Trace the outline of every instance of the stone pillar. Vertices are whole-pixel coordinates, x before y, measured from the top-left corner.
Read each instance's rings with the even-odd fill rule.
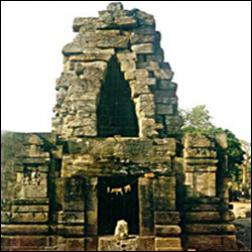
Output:
[[[71,251],[76,250],[80,251],[84,250],[85,221],[85,198],[84,194],[85,190],[85,184],[83,178],[79,177],[71,177],[67,178],[61,178],[57,179],[57,185],[56,198],[58,207],[57,216],[57,224],[55,230],[57,236],[56,243],[57,248],[63,251]]]
[[[171,175],[169,176],[161,176],[154,179],[154,232],[156,237],[155,240],[155,250],[159,251],[161,250],[170,251],[168,250],[176,251],[182,249],[180,234],[181,234],[181,229],[179,225],[180,221],[180,215],[178,211],[176,211],[176,188],[175,190],[176,183],[175,176]]]
[[[97,251],[97,245],[98,225],[98,190],[97,192],[98,178],[96,177],[87,177],[86,180],[86,192],[85,197],[86,207],[85,211],[86,221],[85,227],[86,229],[85,236],[86,234],[85,243],[85,250],[88,251]]]
[[[231,219],[230,212],[225,210],[223,214],[223,207],[225,204],[225,190],[224,181],[218,181],[222,188],[221,190],[217,190],[217,169],[223,169],[222,160],[218,159],[215,140],[207,136],[198,134],[187,134],[184,139],[184,165],[186,192],[185,193],[184,216],[186,240],[186,248],[193,248],[201,251],[218,250],[216,251],[233,250],[236,248],[236,238],[234,234],[235,226],[229,223]]]
[[[85,209],[84,192],[84,180],[80,177],[73,177],[69,178],[64,178],[64,196],[63,209],[58,214],[58,224],[61,224],[62,229],[60,229],[60,234],[71,237],[78,236],[83,236],[84,234],[85,215],[84,213]]]
[[[153,235],[154,226],[153,225],[153,179],[149,178],[145,178],[141,177],[138,181],[139,187],[138,197],[139,197],[139,232],[141,236],[146,236]]]

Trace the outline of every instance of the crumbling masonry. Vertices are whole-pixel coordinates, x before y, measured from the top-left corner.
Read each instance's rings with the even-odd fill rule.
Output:
[[[54,110],[53,127],[52,133],[22,134],[24,140],[25,152],[20,154],[19,162],[15,164],[16,177],[15,196],[10,205],[2,211],[2,250],[11,251],[17,250],[102,251],[177,251],[190,248],[200,250],[226,250],[235,249],[236,245],[235,228],[230,222],[233,217],[229,210],[224,173],[226,158],[217,150],[226,148],[225,135],[212,137],[196,134],[180,135],[180,119],[177,112],[178,99],[176,95],[177,84],[172,81],[173,73],[168,62],[164,62],[163,50],[160,46],[161,35],[155,28],[155,21],[153,16],[136,9],[130,11],[124,10],[121,3],[110,3],[106,11],[100,11],[97,18],[75,18],[73,26],[74,31],[78,33],[73,42],[63,47],[64,63],[64,71],[56,82],[57,100]],[[128,222],[130,239],[117,241],[113,234],[116,223],[120,218]]]

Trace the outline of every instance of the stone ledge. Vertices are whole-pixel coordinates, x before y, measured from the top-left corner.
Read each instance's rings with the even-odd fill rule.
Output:
[[[174,249],[176,249],[175,251],[182,251],[182,249],[181,238],[170,237],[162,238],[158,237],[156,238],[155,239],[155,250],[158,251],[174,251]]]
[[[236,240],[236,236],[234,235],[190,235],[188,236],[187,237],[187,247],[192,248],[194,248],[200,251],[232,251],[237,250]]]
[[[155,225],[155,235],[158,236],[164,237],[171,236],[177,236],[181,234],[181,230],[180,226],[176,225]]]
[[[155,211],[154,214],[154,222],[155,224],[164,225],[170,225],[179,224],[180,222],[180,213],[176,211]]]
[[[219,211],[220,209],[220,208],[219,204],[194,204],[186,203],[184,206],[185,211],[197,212],[208,211]]]
[[[1,227],[1,234],[4,235],[28,235],[33,234],[31,235],[42,234],[48,234],[49,230],[49,227],[46,225],[25,225],[6,224],[2,224]]]
[[[225,234],[230,233],[234,234],[234,233],[236,230],[235,226],[232,224],[187,224],[185,228],[185,232],[192,234]]]
[[[206,211],[204,212],[186,212],[185,215],[185,219],[187,223],[192,222],[217,222],[221,220],[221,217],[219,212]]]

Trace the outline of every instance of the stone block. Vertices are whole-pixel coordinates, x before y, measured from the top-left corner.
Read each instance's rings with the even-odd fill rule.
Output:
[[[187,242],[186,247],[193,248],[200,251],[232,251],[237,249],[236,240],[236,236],[234,235],[189,235],[187,238]]]
[[[94,30],[96,22],[97,22],[97,18],[88,18],[78,17],[74,19],[73,26],[73,30],[76,32],[78,32],[82,26],[83,28],[84,26],[85,30]]]
[[[84,212],[64,212],[62,216],[62,218],[59,218],[58,223],[61,224],[81,224],[85,223],[85,217]]]
[[[135,74],[136,80],[143,81],[147,81],[145,80],[149,78],[149,71],[145,69],[136,69]]]
[[[186,212],[185,214],[185,218],[188,223],[191,222],[209,222],[214,221],[212,222],[217,222],[221,220],[221,217],[219,212],[206,211],[204,212]]]
[[[20,246],[27,247],[45,247],[47,244],[47,237],[35,237],[30,236],[26,237],[22,237],[18,238],[20,239],[19,243],[20,241]]]
[[[137,251],[137,249],[139,246],[139,241],[138,237],[134,237],[134,236],[127,238],[129,239],[121,240],[117,240],[114,236],[110,237],[101,237],[99,238],[98,247],[98,251]]]
[[[219,204],[221,201],[219,197],[208,197],[207,196],[203,197],[195,198],[185,197],[185,203],[188,204]]]
[[[185,158],[185,163],[191,165],[206,165],[213,166],[217,164],[218,162],[218,160],[217,159],[207,158],[196,158],[198,159],[194,158],[187,158],[186,160]]]
[[[13,213],[10,219],[10,222],[13,223],[46,223],[48,220],[48,214],[47,212],[43,212],[23,213],[19,213],[15,212],[17,213]]]
[[[139,224],[140,234],[141,236],[148,235],[152,235],[154,226],[153,221],[153,196],[152,183],[153,183],[152,179],[144,178],[139,178],[138,182],[139,184],[139,190],[138,194],[139,200]]]
[[[139,33],[135,32],[137,33],[131,33],[130,39],[130,43],[133,45],[138,44],[145,44],[154,43],[156,38],[155,34],[143,34]]]
[[[175,236],[179,236],[181,234],[181,230],[180,226],[176,225],[155,225],[155,235],[160,237]]]
[[[173,82],[166,80],[159,80],[158,85],[158,89],[161,90],[167,90],[170,95],[170,96],[174,96],[176,94],[177,88],[177,84]]]
[[[193,234],[223,234],[232,233],[232,234],[236,231],[236,227],[232,224],[187,224],[185,228],[185,232]]]
[[[191,165],[185,164],[184,167],[185,172],[192,173],[196,172],[197,174],[197,172],[202,173],[215,173],[217,171],[217,167],[216,166],[212,166],[205,164],[207,165],[201,164],[203,165]]]
[[[176,197],[175,186],[175,177],[168,177],[162,176],[154,180],[154,200],[155,210],[160,211],[172,211],[176,209],[175,202]]]
[[[95,80],[103,80],[105,76],[105,74],[107,67],[107,63],[102,61],[94,61],[92,62],[81,62],[77,64],[78,68],[79,68],[78,70],[81,74],[84,80],[85,78],[85,80],[89,79],[94,82],[91,83],[94,84],[95,82]],[[77,85],[81,85],[81,79],[76,79]],[[71,82],[71,86],[72,85],[75,83]]]
[[[66,225],[58,224],[56,227],[57,232],[60,236],[61,235],[68,237],[83,237],[85,233],[85,229],[84,225]]]
[[[129,36],[117,35],[112,35],[112,34],[109,36],[105,36],[101,34],[96,34],[96,46],[99,48],[119,48],[126,49],[128,48],[129,40]]]
[[[133,71],[128,71],[124,72],[124,79],[128,81],[130,80],[134,80],[136,77],[136,70],[131,70]]]
[[[156,114],[159,115],[172,115],[176,113],[176,107],[174,105],[168,104],[156,104]]]
[[[154,214],[154,223],[160,225],[175,225],[180,223],[180,216],[179,212],[175,211],[155,211]]]
[[[20,247],[20,238],[18,237],[2,236],[1,237],[1,251],[12,251],[13,248],[17,248]]]
[[[98,238],[96,237],[86,237],[85,240],[85,251],[98,251]]]
[[[64,202],[64,210],[67,211],[84,211],[85,207],[84,203],[79,201],[70,201],[68,202]]]
[[[150,90],[150,86],[147,86],[149,85],[141,81],[137,81],[133,80],[134,81],[130,81],[131,93],[132,98],[135,98],[142,94],[150,94],[151,92]],[[153,106],[153,104],[148,104],[151,105]]]
[[[115,16],[114,22],[115,26],[120,29],[131,29],[138,26],[137,20],[133,17],[127,16],[117,16],[116,18]]]
[[[46,234],[49,232],[49,228],[47,225],[23,224],[12,224],[4,225],[6,224],[1,224],[1,234],[4,235],[31,235]]]
[[[158,47],[156,47],[155,52],[155,54],[153,55],[147,55],[147,59],[148,61],[153,60],[154,60],[160,63],[164,62],[164,50],[162,48]]]
[[[172,70],[167,68],[163,69],[162,68],[158,68],[158,69],[154,71],[155,77],[162,80],[166,80],[171,81],[173,77],[174,74]]]
[[[92,136],[96,136],[97,134],[97,132],[95,128],[90,126],[86,126],[84,127],[75,129],[73,135],[73,136],[77,137]]]
[[[194,197],[211,196],[216,196],[216,173],[214,172],[186,172],[185,175],[186,195],[189,197]]]
[[[85,249],[85,238],[68,238],[66,241],[66,248],[64,248],[68,251],[84,251]]]
[[[12,212],[24,213],[33,212],[48,212],[49,210],[49,206],[47,205],[12,205]]]
[[[215,150],[213,150],[206,148],[187,148],[185,149],[184,150],[184,157],[187,158],[191,158],[189,157],[196,158],[216,158],[217,156],[217,154]]]
[[[119,62],[124,61],[135,61],[136,59],[136,54],[132,52],[128,51],[130,52],[118,52],[116,55],[116,56],[119,61]]]
[[[112,13],[115,12],[122,10],[123,10],[123,4],[119,2],[112,2],[114,3],[110,3],[107,7],[107,10]]]
[[[82,54],[83,49],[84,49],[80,44],[74,43],[69,43],[63,47],[62,51],[63,55],[67,56],[74,55]]]
[[[114,49],[107,49],[89,48],[85,48],[80,55],[72,55],[67,59],[73,62],[81,62],[98,61],[109,61],[112,56],[113,54],[114,56]]]
[[[192,147],[196,148],[197,147],[201,148],[204,147],[208,148],[210,147],[214,147],[214,143],[209,139],[205,136],[201,134],[186,134],[186,135],[184,139],[184,145],[187,149],[187,147]]]
[[[155,238],[152,236],[140,236],[139,239],[139,249],[138,247],[137,251],[155,251],[155,245],[154,247],[155,243],[154,245],[155,241]]]
[[[162,95],[164,96],[158,96],[158,90],[155,94],[155,102],[159,104],[163,104],[168,105],[168,104],[173,105],[177,105],[178,101],[178,98],[175,96],[170,96],[168,92],[166,96]]]
[[[148,14],[145,12],[138,10],[136,10],[136,14],[138,18],[139,24],[142,27],[155,27],[155,20],[153,15]]]
[[[220,208],[219,204],[191,204],[187,203],[184,205],[184,209],[187,211],[192,212],[211,211],[217,211],[217,213],[220,209]]]
[[[156,251],[173,251],[175,250],[170,250],[173,249],[179,249],[175,251],[179,251],[182,250],[181,240],[180,238],[172,237],[160,238],[162,237],[156,237],[155,240],[155,247]]]
[[[122,72],[131,72],[136,70],[136,62],[133,60],[121,60],[120,63],[120,68]]]
[[[12,204],[13,202],[13,205],[21,206],[22,205],[48,205],[49,203],[49,199],[47,198],[36,198],[34,199],[13,199]]]
[[[134,52],[137,54],[150,54],[154,53],[154,49],[153,44],[147,43],[145,44],[134,45],[131,47],[133,51]]]

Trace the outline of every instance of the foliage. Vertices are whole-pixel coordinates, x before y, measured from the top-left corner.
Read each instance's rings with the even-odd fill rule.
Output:
[[[180,116],[181,114],[183,124],[182,129],[185,132],[195,132],[195,131],[199,132],[199,131],[203,133],[213,127],[213,125],[211,122],[211,118],[210,114],[205,105],[200,105],[196,106],[190,110],[180,110]]]

